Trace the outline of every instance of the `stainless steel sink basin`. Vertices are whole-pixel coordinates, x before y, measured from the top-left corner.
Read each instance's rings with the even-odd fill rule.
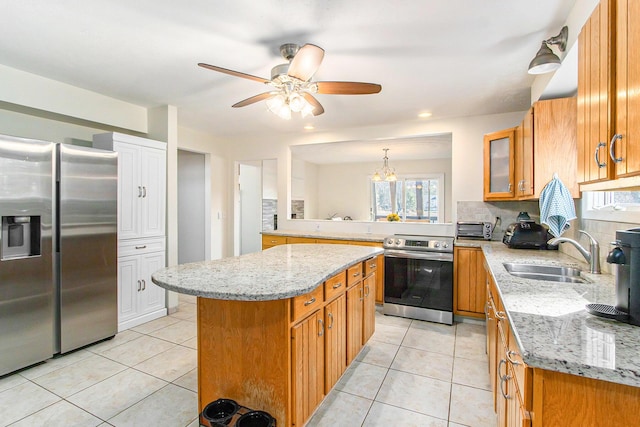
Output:
[[[532,264],[510,263],[503,263],[506,270],[513,276],[536,280],[542,280],[559,282],[580,283],[585,283],[588,281],[580,276],[580,269],[564,266],[546,265]]]

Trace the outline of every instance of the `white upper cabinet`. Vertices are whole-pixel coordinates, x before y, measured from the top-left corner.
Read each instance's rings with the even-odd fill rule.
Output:
[[[118,170],[118,209],[119,213],[118,240],[128,239],[165,236],[166,169],[166,147],[165,143],[114,133],[94,135],[94,147],[115,151],[119,153]]]

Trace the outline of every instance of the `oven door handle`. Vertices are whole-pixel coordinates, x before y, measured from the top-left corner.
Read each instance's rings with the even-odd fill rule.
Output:
[[[394,258],[416,259],[425,260],[442,261],[446,261],[453,262],[453,254],[449,253],[426,252],[412,251],[385,250],[384,255],[385,257]]]

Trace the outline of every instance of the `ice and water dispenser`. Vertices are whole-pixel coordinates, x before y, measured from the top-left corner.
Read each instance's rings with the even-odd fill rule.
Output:
[[[7,260],[37,256],[41,256],[41,216],[2,216],[2,237],[1,260]]]

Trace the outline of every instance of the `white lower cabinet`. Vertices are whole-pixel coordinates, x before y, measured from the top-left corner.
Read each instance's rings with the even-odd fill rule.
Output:
[[[129,255],[118,257],[118,301],[119,321],[118,330],[122,331],[162,316],[167,314],[165,303],[165,290],[152,283],[151,274],[165,266],[165,251],[154,251],[153,244],[146,244],[144,241],[134,247],[140,248],[138,253],[130,254],[126,249],[121,251]],[[150,246],[151,251],[147,250]]]

